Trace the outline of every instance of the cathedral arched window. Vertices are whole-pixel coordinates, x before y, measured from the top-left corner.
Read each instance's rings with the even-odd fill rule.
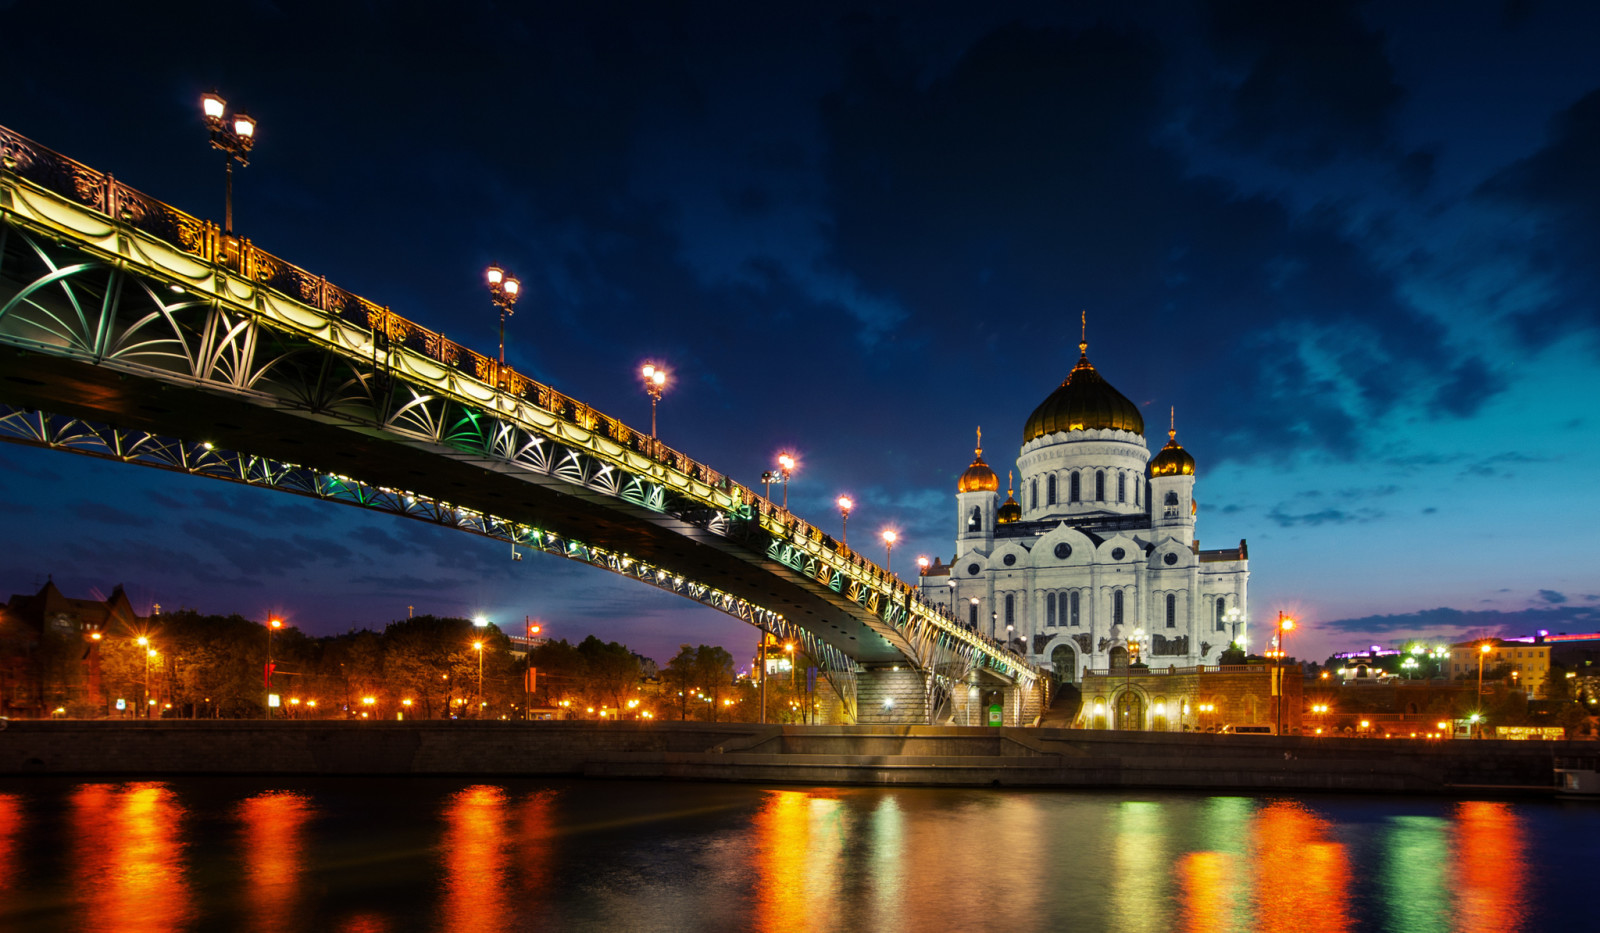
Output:
[[[981,508],[978,506],[974,506],[969,516],[967,526],[969,532],[974,531],[982,531],[982,521]]]
[[[969,601],[969,628],[976,630],[978,623],[978,604],[976,599]]]
[[[1005,621],[1008,626],[1013,625],[1015,621],[1014,616],[1014,595],[1008,593],[1005,597],[1004,608],[1005,606]]]
[[[1097,471],[1095,475],[1095,501],[1105,501],[1105,476],[1104,471]]]
[[[1166,495],[1164,501],[1164,517],[1169,518],[1178,517],[1178,511],[1179,500],[1176,493],[1169,491]]]
[[[1117,499],[1118,503],[1126,503],[1126,484],[1127,477],[1126,473],[1119,472],[1117,479]]]
[[[1166,595],[1165,605],[1166,611],[1166,628],[1176,628],[1176,595],[1170,593]]]
[[[1031,499],[1030,504],[1030,509],[1037,509],[1039,504],[1038,497],[1038,483],[1037,478],[1030,481],[1030,495]]]
[[[1053,474],[1047,477],[1047,486],[1046,493],[1048,505],[1054,505],[1057,501],[1057,477]]]
[[[1134,485],[1134,503],[1136,506],[1141,504],[1141,490],[1144,482],[1136,481]]]
[[[1216,617],[1215,621],[1216,631],[1226,631],[1225,621],[1226,611],[1226,600],[1222,597],[1218,597],[1215,602],[1215,613]]]
[[[1053,592],[1047,594],[1046,603],[1046,621],[1047,627],[1057,627],[1057,594]]]
[[[1119,589],[1113,592],[1113,624],[1120,626],[1123,622],[1124,596],[1123,591]]]
[[[1070,593],[1068,601],[1069,607],[1069,625],[1072,627],[1080,627],[1080,593],[1075,590]]]
[[[1070,490],[1069,503],[1078,503],[1081,499],[1081,494],[1080,475],[1075,471],[1070,474]]]

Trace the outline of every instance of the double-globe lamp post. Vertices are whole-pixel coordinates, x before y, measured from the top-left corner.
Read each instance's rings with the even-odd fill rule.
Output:
[[[657,436],[657,405],[662,396],[668,377],[667,369],[648,362],[642,366],[641,373],[646,391],[651,401],[651,439],[655,440]]]
[[[779,473],[782,482],[783,492],[782,506],[787,511],[787,487],[797,462],[790,452],[784,451],[778,455]]]
[[[256,121],[245,113],[236,113],[230,121],[226,116],[226,101],[214,91],[201,95],[202,110],[213,147],[225,153],[226,175],[224,229],[225,234],[232,236],[232,185],[233,165],[236,161],[242,166],[247,166],[249,162],[247,157],[255,141]]]
[[[505,366],[505,329],[506,319],[513,314],[514,306],[520,296],[520,281],[497,265],[491,265],[486,271],[486,278],[492,301],[499,310],[499,348],[496,372],[496,387],[505,387],[499,373]]]

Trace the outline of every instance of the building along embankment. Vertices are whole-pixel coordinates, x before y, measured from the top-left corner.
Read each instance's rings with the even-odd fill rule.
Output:
[[[0,774],[138,777],[209,775],[455,775],[481,777],[566,776],[762,783],[1184,789],[1250,792],[1355,792],[1459,795],[1551,793],[1556,757],[1596,753],[1594,742],[1418,741],[1093,731],[1061,729],[900,726],[765,726],[756,724],[418,721],[401,722],[79,721],[11,721],[0,734]]]

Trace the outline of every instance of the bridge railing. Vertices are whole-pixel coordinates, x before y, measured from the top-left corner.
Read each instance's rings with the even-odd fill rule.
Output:
[[[836,569],[865,580],[888,598],[904,598],[907,607],[947,622],[953,637],[992,653],[1012,654],[1001,643],[972,631],[912,587],[754,490],[604,413],[394,312],[256,246],[249,239],[225,233],[214,223],[198,218],[0,125],[0,170],[95,210],[111,220],[168,243],[197,258],[354,326],[370,330],[377,347],[410,351],[462,372],[485,384],[604,437],[681,474],[722,491],[761,516],[769,531],[780,533],[822,557]]]

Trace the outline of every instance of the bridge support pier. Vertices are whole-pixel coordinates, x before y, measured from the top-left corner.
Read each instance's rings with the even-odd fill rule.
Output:
[[[928,712],[923,674],[907,665],[902,665],[897,668],[891,667],[865,669],[858,671],[856,679],[857,724],[873,724],[928,725]]]

